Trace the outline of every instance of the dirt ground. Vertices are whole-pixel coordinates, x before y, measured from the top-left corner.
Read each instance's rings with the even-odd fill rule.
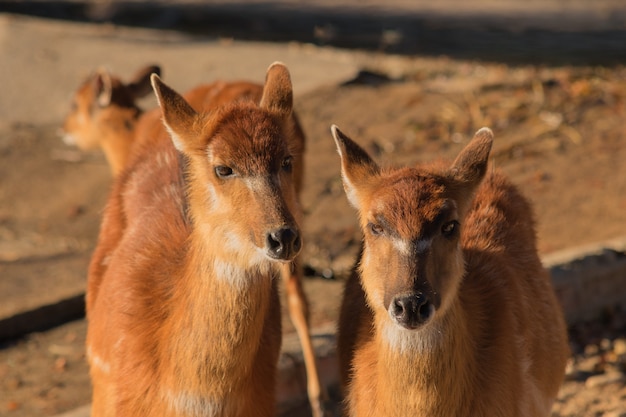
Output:
[[[440,59],[418,59],[403,73],[387,74],[380,68],[363,68],[379,72],[365,73],[341,85],[325,87],[295,98],[296,106],[308,138],[304,200],[306,244],[303,255],[309,276],[306,281],[315,327],[335,320],[342,282],[353,261],[359,239],[355,216],[344,196],[339,177],[339,161],[328,128],[334,122],[384,163],[407,164],[455,155],[479,127],[490,126],[496,134],[492,163],[507,173],[535,205],[540,253],[545,254],[586,243],[596,242],[626,234],[626,143],[624,138],[626,114],[626,68],[517,66]],[[54,260],[54,276],[61,280],[66,270],[84,270],[98,232],[98,223],[110,180],[107,165],[99,153],[81,153],[64,146],[55,134],[59,125],[2,125],[0,139],[0,244],[18,241],[38,247],[37,256],[0,259],[0,272],[5,278],[13,275],[17,264],[34,275],[47,271]],[[86,323],[79,321],[5,345],[0,350],[0,416],[48,416],[89,403],[89,383],[83,345]],[[597,322],[571,327],[573,359],[552,416],[626,416],[626,318],[621,311],[610,311]],[[40,282],[42,292],[55,282]],[[285,332],[292,331],[289,321],[285,321]],[[50,249],[42,255],[41,247]]]

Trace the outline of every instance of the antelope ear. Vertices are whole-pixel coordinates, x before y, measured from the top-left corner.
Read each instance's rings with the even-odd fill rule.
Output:
[[[193,150],[198,148],[200,138],[196,131],[195,127],[199,116],[183,97],[160,80],[158,74],[152,74],[150,78],[155,93],[163,116],[163,123],[170,135],[175,147],[180,151],[188,154]]]
[[[367,152],[342,132],[339,129],[336,125],[332,125],[331,130],[341,161],[341,169],[343,185],[349,202],[356,208],[360,209],[360,197],[369,187],[373,179],[378,177],[380,170],[379,166],[371,159]]]
[[[491,150],[493,139],[493,132],[488,128],[484,127],[477,131],[472,139],[456,158],[451,167],[451,173],[454,179],[472,188],[476,187],[482,180],[486,173],[489,155]]]
[[[131,80],[127,85],[127,87],[134,98],[137,99],[144,97],[152,91],[150,78],[153,73],[158,75],[160,78],[161,74],[161,70],[159,66],[155,65],[149,65],[137,71],[134,75]]]
[[[101,68],[97,70],[92,80],[92,87],[96,96],[97,102],[100,107],[107,107],[111,103],[112,97],[112,80],[110,74],[106,70]]]
[[[280,62],[275,62],[267,69],[265,85],[260,103],[260,107],[283,114],[288,117],[291,114],[293,106],[293,96],[292,85],[289,72],[286,66]]]
[[[491,130],[487,128],[481,128],[474,136],[473,138],[457,157],[450,168],[449,175],[452,180],[456,182],[458,195],[457,196],[457,201],[460,211],[464,212],[469,206],[472,200],[472,196],[480,184],[486,174],[489,156],[493,140],[493,134]]]

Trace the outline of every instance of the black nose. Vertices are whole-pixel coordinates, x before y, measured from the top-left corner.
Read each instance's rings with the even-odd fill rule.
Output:
[[[409,295],[404,295],[396,296],[392,301],[389,308],[389,312],[392,318],[400,325],[408,329],[415,329],[426,322],[432,315],[434,311],[434,306],[428,299],[428,297],[422,294],[411,294]]]
[[[267,245],[268,255],[274,259],[283,260],[290,260],[294,258],[301,249],[301,240],[298,231],[290,227],[284,227],[271,231],[267,236]]]

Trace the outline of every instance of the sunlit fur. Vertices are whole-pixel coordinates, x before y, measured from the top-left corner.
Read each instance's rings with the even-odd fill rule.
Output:
[[[286,68],[281,65],[270,68],[261,106],[249,100],[223,104],[209,112],[196,113],[185,100],[155,77],[153,82],[163,113],[163,121],[182,141],[182,152],[176,149],[163,126],[133,148],[126,168],[118,175],[104,213],[100,236],[90,267],[87,300],[88,331],[87,338],[93,388],[92,416],[273,416],[275,412],[275,375],[281,339],[280,310],[277,282],[285,264],[267,256],[264,237],[268,231],[286,225],[299,231],[295,172],[281,168],[283,159],[302,150],[302,144],[293,140],[291,116],[291,86]],[[232,166],[237,175],[226,179],[216,176],[215,163]]]
[[[333,127],[333,131],[341,159],[344,184],[349,199],[358,210],[364,237],[363,249],[353,273],[346,285],[340,314],[338,346],[346,415],[364,417],[408,416],[423,417],[475,416],[506,417],[548,416],[562,380],[568,351],[564,321],[547,274],[537,255],[533,217],[529,203],[503,175],[497,172],[487,173],[487,160],[491,146],[491,132],[482,128],[451,165],[439,164],[412,168],[382,169],[354,142]],[[412,293],[427,294],[433,313],[415,329],[404,328],[389,314],[393,296]],[[448,228],[449,221],[458,221],[459,229]],[[443,230],[457,230],[448,235]]]

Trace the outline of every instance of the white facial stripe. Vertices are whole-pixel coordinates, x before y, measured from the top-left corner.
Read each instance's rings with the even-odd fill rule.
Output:
[[[269,188],[264,178],[258,177],[247,177],[243,180],[247,188],[254,192],[259,193],[266,191],[268,191]]]
[[[392,240],[393,245],[399,253],[403,255],[408,256],[412,255],[414,250],[418,253],[423,253],[429,250],[432,244],[432,239],[421,239],[416,242],[413,246],[411,242],[398,238],[393,237]]]
[[[393,237],[392,240],[393,245],[399,253],[405,256],[409,256],[411,253],[411,246],[410,242],[407,241],[399,238]]]
[[[213,184],[206,182],[206,187],[208,202],[209,205],[214,208],[217,208],[219,200],[214,186],[213,185]]]

